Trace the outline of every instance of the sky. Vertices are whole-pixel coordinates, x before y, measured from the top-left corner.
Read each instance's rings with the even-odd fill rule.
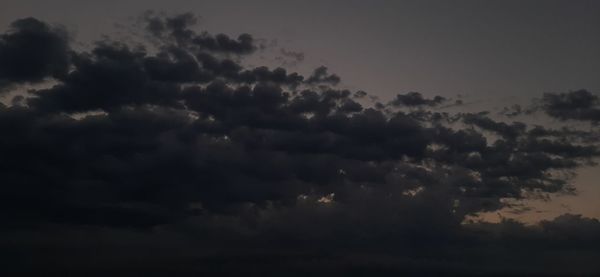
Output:
[[[99,276],[279,275],[348,276],[597,276],[600,272],[600,191],[597,160],[600,155],[600,1],[250,1],[3,1],[0,17],[0,222],[0,256],[9,266],[0,270],[16,276],[47,274]]]
[[[594,91],[600,90],[600,82],[597,77],[600,73],[600,37],[598,33],[600,6],[596,1],[372,1],[246,1],[111,1],[19,1],[5,0],[0,16],[0,23],[5,26],[16,17],[33,16],[54,23],[63,24],[75,31],[77,37],[84,41],[96,39],[100,33],[110,33],[116,23],[125,24],[127,18],[135,17],[149,9],[174,13],[195,12],[201,19],[201,26],[212,31],[230,34],[249,33],[266,40],[277,40],[279,48],[305,53],[305,62],[297,67],[302,71],[324,64],[344,78],[344,85],[390,98],[397,93],[418,91],[428,95],[441,95],[449,97],[461,94],[482,98],[504,99],[523,96],[532,97],[546,92],[585,88]]]

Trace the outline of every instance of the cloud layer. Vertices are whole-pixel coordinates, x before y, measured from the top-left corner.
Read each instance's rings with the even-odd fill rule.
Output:
[[[290,269],[299,274],[311,273],[374,274],[497,274],[598,273],[598,268],[586,262],[598,258],[600,221],[567,214],[532,228],[507,219],[499,224],[468,222],[466,217],[506,208],[505,199],[526,199],[533,196],[576,192],[569,179],[579,166],[591,164],[600,153],[589,132],[498,121],[486,113],[445,113],[434,109],[450,100],[439,96],[429,99],[416,92],[401,94],[387,104],[370,104],[366,93],[337,88],[342,79],[321,66],[308,76],[278,68],[246,68],[241,61],[261,47],[251,35],[230,36],[196,31],[196,18],[190,14],[168,17],[148,13],[143,17],[151,49],[104,39],[85,51],[71,51],[65,32],[33,18],[17,20],[0,39],[0,79],[6,88],[52,80],[53,86],[28,92],[8,105],[0,106],[0,136],[1,216],[5,231],[1,242],[10,253],[12,273],[42,271],[112,274],[118,272],[168,274],[204,273],[221,274],[250,273],[277,274]],[[596,96],[585,90],[561,94],[545,94],[542,109],[554,118],[595,121]],[[126,263],[137,256],[151,263]],[[170,257],[160,252],[178,250]],[[107,243],[98,247],[96,238]]]

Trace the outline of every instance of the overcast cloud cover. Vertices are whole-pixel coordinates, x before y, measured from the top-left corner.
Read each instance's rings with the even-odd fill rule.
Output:
[[[0,106],[0,257],[9,276],[67,274],[79,276],[216,276],[220,275],[305,276],[597,276],[600,272],[600,221],[582,215],[566,214],[529,225],[506,218],[498,223],[481,221],[478,215],[510,208],[528,210],[516,202],[579,193],[572,182],[579,168],[594,165],[599,155],[597,125],[600,121],[600,100],[595,92],[584,89],[541,93],[524,106],[511,106],[500,114],[484,110],[470,113],[461,107],[469,100],[408,92],[384,100],[361,90],[343,89],[344,78],[323,65],[304,75],[283,67],[249,66],[244,61],[271,46],[251,34],[229,35],[204,31],[194,13],[168,15],[149,11],[138,17],[136,33],[145,41],[127,42],[105,37],[84,50],[74,46],[74,39],[64,28],[31,17],[14,20],[0,39],[0,92],[5,100]],[[280,48],[280,54],[295,62],[302,62],[304,54]]]

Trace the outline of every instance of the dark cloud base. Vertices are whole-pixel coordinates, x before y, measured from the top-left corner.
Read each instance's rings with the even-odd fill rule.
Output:
[[[454,113],[438,112],[450,100],[439,96],[429,99],[417,92],[401,94],[388,103],[369,103],[367,92],[339,89],[340,77],[321,66],[307,77],[283,68],[243,67],[243,58],[262,48],[251,35],[230,36],[196,31],[196,18],[191,14],[169,17],[148,13],[142,16],[148,41],[136,46],[104,39],[85,51],[72,50],[66,32],[33,18],[17,20],[0,39],[0,82],[4,92],[17,90],[24,84],[55,83],[46,89],[33,89],[0,108],[0,177],[1,257],[10,276],[28,275],[143,276],[237,275],[458,276],[591,276],[600,272],[600,221],[569,214],[530,227],[508,219],[496,224],[468,221],[468,217],[508,207],[504,199],[525,200],[531,197],[577,192],[570,182],[577,167],[592,164],[599,153],[594,132],[496,121],[487,113]],[[585,90],[544,96],[538,109],[558,119],[596,122],[597,96]]]

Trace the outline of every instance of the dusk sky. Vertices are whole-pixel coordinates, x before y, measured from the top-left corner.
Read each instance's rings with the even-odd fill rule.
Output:
[[[65,1],[0,0],[0,245],[0,259],[8,276],[423,276],[600,276],[600,141],[600,1]]]

